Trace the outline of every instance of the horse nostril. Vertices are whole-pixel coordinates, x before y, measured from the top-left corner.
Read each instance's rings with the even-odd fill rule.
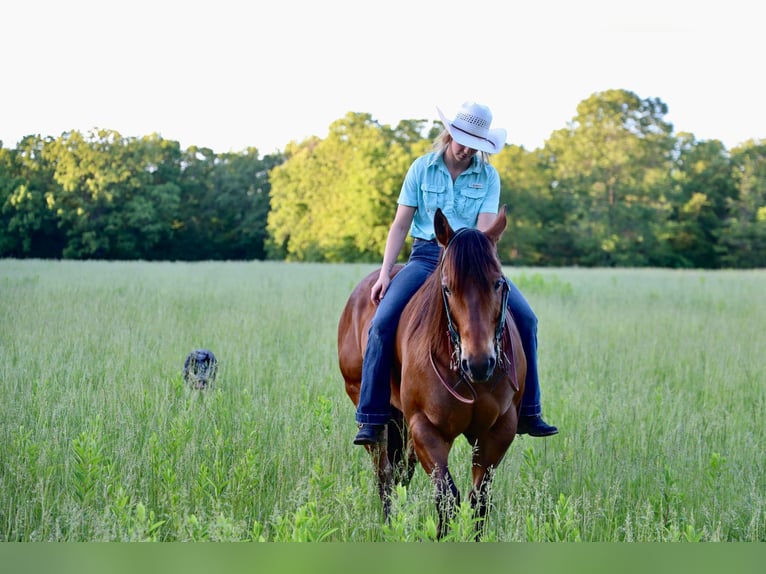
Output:
[[[493,373],[497,363],[496,358],[492,357],[488,357],[486,360],[476,361],[471,361],[467,359],[461,359],[460,366],[462,371],[470,380],[479,382],[489,380]]]

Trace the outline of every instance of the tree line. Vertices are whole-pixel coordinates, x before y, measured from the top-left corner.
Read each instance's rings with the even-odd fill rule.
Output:
[[[84,135],[76,131],[65,133],[58,137],[27,136],[13,149],[0,148],[0,204],[2,208],[0,231],[0,255],[6,257],[173,260],[240,259],[264,258],[265,224],[268,212],[268,172],[284,159],[280,156],[259,157],[256,149],[241,153],[217,154],[206,148],[191,147],[183,152],[177,142],[164,139],[155,134],[141,138],[125,138],[115,131],[100,130]]]
[[[330,125],[328,136],[289,143],[284,151],[261,157],[256,148],[221,154],[194,145],[183,151],[178,143],[155,134],[139,138],[124,137],[115,131],[67,132],[58,137],[27,136],[14,149],[0,147],[0,257],[32,258],[183,260],[267,259],[334,262],[379,262],[404,176],[411,161],[429,149],[442,124],[426,120],[404,120],[394,127],[379,124],[369,113],[350,113]],[[511,144],[490,159],[501,177],[501,201],[509,207],[509,226],[498,248],[504,264],[554,266],[656,266],[678,268],[766,268],[766,140],[753,140],[728,151],[719,140],[697,140],[692,133],[674,133],[660,98],[642,98],[624,89],[596,93],[579,103],[576,116],[533,151]]]

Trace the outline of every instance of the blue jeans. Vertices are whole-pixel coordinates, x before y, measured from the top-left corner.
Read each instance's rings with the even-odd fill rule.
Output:
[[[416,240],[407,264],[392,280],[371,321],[363,363],[360,396],[355,418],[358,423],[377,424],[386,424],[391,416],[390,395],[391,362],[399,319],[407,303],[439,264],[441,249],[437,243]],[[541,414],[540,393],[537,364],[537,317],[518,288],[509,280],[508,306],[518,327],[527,360],[527,372],[521,408],[521,416]]]

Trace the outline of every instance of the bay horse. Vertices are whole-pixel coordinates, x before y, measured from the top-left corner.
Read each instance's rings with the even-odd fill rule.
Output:
[[[435,234],[442,249],[439,265],[407,304],[400,318],[392,360],[391,393],[392,417],[388,424],[384,442],[366,447],[371,455],[385,518],[389,519],[391,490],[395,478],[407,484],[418,461],[435,486],[439,539],[446,534],[461,495],[448,468],[448,458],[455,439],[462,434],[472,446],[472,487],[470,499],[477,525],[476,539],[481,537],[488,506],[493,473],[515,438],[526,373],[526,362],[518,330],[507,307],[508,283],[497,254],[497,245],[507,225],[504,205],[493,223],[486,231],[466,228],[455,231],[439,208],[434,219]],[[359,400],[363,356],[370,324],[376,309],[370,299],[370,291],[378,275],[377,269],[365,277],[353,290],[341,315],[338,328],[339,365],[348,395],[355,406]]]

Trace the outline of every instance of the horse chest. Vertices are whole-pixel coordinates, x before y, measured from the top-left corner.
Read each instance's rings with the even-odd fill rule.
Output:
[[[435,426],[449,431],[445,434],[456,436],[465,432],[473,434],[486,430],[494,426],[497,421],[511,406],[510,398],[500,397],[480,392],[473,404],[468,405],[459,403],[453,399],[449,400],[449,406],[442,405],[432,409],[434,402],[419,406]]]
[[[470,427],[474,429],[484,429],[492,427],[500,417],[510,408],[511,404],[510,397],[506,400],[503,396],[499,397],[493,394],[479,394],[475,403],[471,416],[471,420]]]

